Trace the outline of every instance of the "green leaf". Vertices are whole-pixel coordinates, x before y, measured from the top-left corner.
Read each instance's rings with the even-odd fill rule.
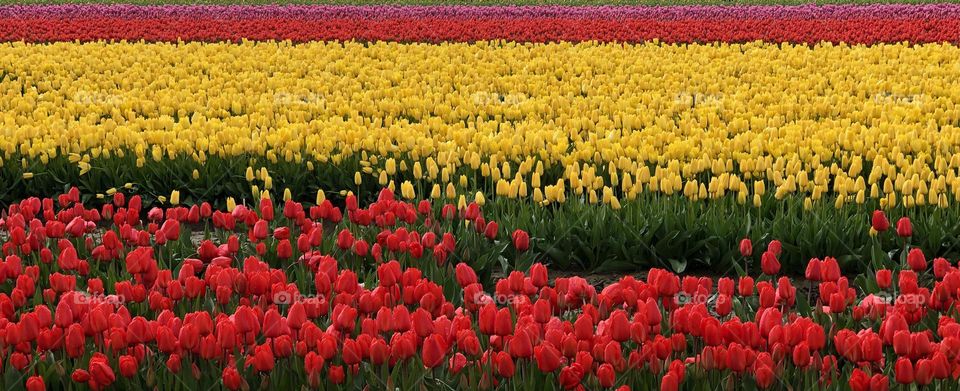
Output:
[[[669,259],[669,261],[675,273],[683,273],[686,269],[687,265],[687,261],[685,260]]]

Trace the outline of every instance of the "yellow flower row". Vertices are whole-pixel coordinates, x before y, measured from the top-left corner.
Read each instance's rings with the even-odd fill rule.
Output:
[[[359,184],[366,175],[386,184],[399,174],[437,185],[431,193],[466,184],[468,171],[487,178],[499,196],[532,196],[539,202],[557,202],[573,195],[609,202],[646,192],[681,193],[696,200],[733,194],[742,202],[756,202],[768,191],[779,197],[798,192],[813,200],[839,194],[838,204],[881,198],[883,204],[947,204],[960,196],[960,108],[960,49],[952,45],[801,46],[760,44],[672,45],[479,43],[475,44],[315,43],[169,44],[123,43],[0,44],[3,92],[0,96],[0,163],[13,159],[46,160],[66,154],[85,173],[99,157],[135,154],[139,166],[186,156],[203,163],[209,156],[251,156],[306,165],[362,159],[355,179]],[[563,176],[546,177],[559,166]],[[272,182],[268,172],[256,177]]]

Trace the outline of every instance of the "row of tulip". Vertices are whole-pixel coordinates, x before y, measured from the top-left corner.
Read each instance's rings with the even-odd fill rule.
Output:
[[[166,5],[145,6],[122,4],[0,5],[0,18],[55,18],[78,19],[90,17],[148,19],[205,19],[209,18],[225,20],[240,19],[279,18],[311,20],[336,19],[408,19],[413,18],[518,19],[536,17],[586,19],[637,19],[673,21],[680,20],[742,19],[897,19],[951,19],[960,16],[960,5],[943,3],[917,5],[895,4],[848,5],[747,6],[739,5],[707,6],[690,5],[682,6],[580,6],[574,7],[554,5],[519,6],[480,6],[458,5],[418,6],[381,5],[373,6],[325,5]]]
[[[728,7],[480,7],[388,7],[289,6],[247,7],[240,6],[144,7],[124,5],[102,6],[74,6],[18,6],[0,7],[0,40],[38,42],[60,41],[135,40],[176,42],[182,40],[190,41],[289,40],[300,42],[319,40],[342,40],[429,42],[496,40],[500,39],[520,42],[591,41],[641,42],[655,40],[668,43],[765,41],[772,42],[873,44],[887,42],[960,42],[960,7],[952,5],[910,6],[893,5],[871,6]]]
[[[569,43],[547,44],[482,42],[437,45],[386,43],[279,42],[146,44],[148,43],[71,43],[40,44],[0,43],[0,63],[7,64],[0,77],[9,87],[0,99],[5,137],[0,138],[0,177],[18,185],[0,190],[0,194],[17,191],[38,194],[75,182],[98,194],[134,179],[153,178],[146,190],[163,195],[186,188],[205,199],[288,187],[301,194],[321,188],[337,191],[367,184],[392,187],[403,195],[471,196],[480,189],[487,197],[528,198],[543,206],[581,198],[617,207],[644,194],[682,195],[692,200],[735,198],[738,203],[759,206],[767,193],[778,199],[795,194],[809,204],[825,199],[839,206],[877,200],[882,207],[930,205],[946,208],[960,198],[960,96],[952,83],[960,74],[958,46],[943,44],[874,46],[735,44],[693,45]]]
[[[39,18],[0,18],[0,41],[25,41],[30,42],[118,40],[160,42],[199,41],[284,40],[303,42],[322,40],[350,41],[449,42],[470,42],[484,40],[505,40],[521,42],[578,42],[589,41],[612,42],[634,42],[657,41],[668,43],[732,42],[764,41],[814,44],[824,42],[871,45],[880,43],[899,42],[929,43],[934,42],[960,42],[960,17],[937,19],[714,19],[702,20],[590,19],[534,17],[513,19],[491,18],[479,19],[418,17],[414,18],[389,18],[304,20],[297,18],[222,19],[216,18],[151,18],[135,19],[124,17]]]
[[[742,257],[760,256],[762,272],[701,279],[652,268],[643,278],[627,276],[599,290],[581,277],[550,278],[546,266],[535,262],[493,281],[475,270],[484,244],[506,244],[512,257],[530,256],[530,236],[518,229],[505,236],[476,203],[463,208],[397,201],[389,190],[380,191],[377,201],[362,208],[352,197],[343,210],[324,200],[317,205],[268,200],[217,211],[208,204],[145,209],[139,196],[117,193],[100,208],[87,208],[76,188],[53,199],[28,198],[8,207],[1,222],[3,260],[0,264],[0,357],[5,389],[207,389],[218,386],[231,390],[309,387],[323,389],[618,389],[702,389],[704,385],[746,389],[844,389],[882,391],[897,385],[954,389],[960,376],[960,324],[953,317],[960,304],[960,268],[942,257],[928,261],[920,248],[910,248],[901,266],[866,270],[854,279],[842,275],[835,258],[810,259],[802,278],[780,277],[778,259],[785,249],[777,239],[763,243],[762,255],[747,238],[738,244]],[[914,235],[909,218],[892,223],[878,210],[869,223],[873,230],[908,238]]]

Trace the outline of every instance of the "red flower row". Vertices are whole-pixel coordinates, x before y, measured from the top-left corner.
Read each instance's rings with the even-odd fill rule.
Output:
[[[301,42],[317,40],[414,41],[418,42],[469,41],[503,39],[522,42],[591,41],[643,42],[655,39],[667,43],[768,41],[797,43],[844,42],[851,44],[869,44],[910,41],[918,43],[941,42],[960,42],[960,19],[772,19],[768,18],[728,20],[685,19],[681,20],[549,18],[388,18],[382,19],[359,18],[311,20],[285,18],[197,19],[171,18],[132,19],[128,18],[0,18],[0,40],[37,42],[111,40],[184,41],[289,40]]]
[[[877,270],[874,293],[862,298],[832,257],[811,260],[805,274],[806,284],[817,289],[819,300],[804,299],[788,277],[776,277],[782,243],[770,240],[763,255],[765,277],[699,278],[652,268],[641,281],[629,275],[599,291],[581,277],[550,279],[547,268],[539,263],[486,285],[470,265],[448,263],[483,232],[486,241],[496,241],[498,230],[475,202],[463,208],[400,201],[387,189],[365,209],[350,195],[343,210],[326,200],[310,206],[290,200],[278,205],[269,200],[223,212],[205,204],[147,211],[140,197],[115,193],[111,203],[88,210],[76,188],[56,199],[26,199],[0,212],[0,254],[0,364],[5,389],[24,383],[28,391],[70,388],[83,384],[93,390],[154,384],[166,389],[187,379],[197,388],[249,389],[254,381],[261,387],[371,389],[386,383],[403,388],[441,381],[454,387],[509,388],[522,384],[558,385],[566,390],[658,388],[669,391],[732,375],[749,387],[767,388],[802,380],[809,388],[887,391],[891,383],[948,386],[960,379],[960,324],[953,317],[959,307],[960,270],[944,258],[933,259],[932,275],[922,251],[911,249],[906,270]],[[530,237],[516,229],[508,241],[520,253],[530,249]],[[913,235],[910,219],[899,219],[895,233],[905,239]],[[878,211],[870,223],[881,233],[891,228],[886,216]],[[212,229],[196,240],[188,230],[201,224]],[[753,256],[753,244],[747,239],[740,245],[743,257]],[[324,234],[324,226],[341,228],[336,235]],[[434,255],[421,259],[423,247]]]

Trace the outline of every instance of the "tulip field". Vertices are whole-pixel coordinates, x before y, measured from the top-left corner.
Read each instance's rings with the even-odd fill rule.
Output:
[[[649,390],[960,390],[960,5],[925,1],[821,4],[756,0],[737,5],[719,1],[483,0],[475,2],[339,0],[326,4],[172,0],[119,3],[0,4],[0,385],[6,390]]]

